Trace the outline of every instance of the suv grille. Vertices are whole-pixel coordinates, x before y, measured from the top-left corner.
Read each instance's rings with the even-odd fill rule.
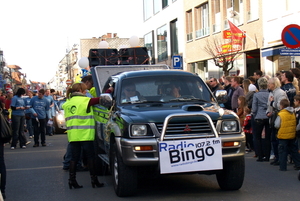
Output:
[[[210,125],[208,121],[200,121],[196,122],[191,122],[169,123],[167,126],[166,132],[165,134],[165,138],[184,138],[203,137],[211,137],[215,136],[213,130]],[[157,123],[156,126],[160,134],[162,133],[163,125],[163,123]],[[216,124],[216,122],[214,122],[214,127]]]

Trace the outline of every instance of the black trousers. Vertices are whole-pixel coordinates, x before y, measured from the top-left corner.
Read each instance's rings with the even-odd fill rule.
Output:
[[[81,153],[82,153],[86,156],[82,156],[87,158],[87,160],[93,160],[95,159],[94,142],[92,141],[78,141],[76,142],[70,142],[71,154],[72,156],[71,161],[79,161],[81,157]],[[83,148],[83,152],[82,151]]]
[[[34,130],[34,140],[35,144],[39,145],[39,136],[41,136],[41,144],[44,144],[45,142],[46,125],[46,119],[39,119],[38,118],[39,122],[34,118],[32,118],[32,123]]]
[[[2,142],[0,142],[0,166],[1,182],[1,192],[4,193],[5,193],[6,183],[6,168],[4,158],[4,147]]]

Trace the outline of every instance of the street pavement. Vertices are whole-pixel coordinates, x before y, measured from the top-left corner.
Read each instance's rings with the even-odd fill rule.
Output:
[[[120,198],[115,195],[111,176],[99,176],[99,181],[105,183],[104,188],[92,188],[90,181],[89,172],[77,172],[77,180],[80,185],[84,185],[82,189],[74,189],[70,190],[68,186],[68,172],[62,169],[62,163],[67,144],[67,138],[66,134],[60,134],[46,137],[47,147],[33,147],[33,141],[24,149],[17,148],[11,151],[8,143],[5,147],[5,159],[7,170],[6,201],[53,201],[110,200],[155,200],[172,201],[176,200],[227,201],[249,201],[253,200],[258,201],[262,200],[264,201],[299,200],[299,189],[300,183],[297,178],[298,171],[293,170],[293,164],[288,164],[288,171],[284,172],[279,171],[279,167],[270,165],[269,162],[256,162],[256,158],[253,158],[254,152],[246,154],[246,171],[244,183],[241,189],[237,191],[221,191],[214,175],[199,175],[195,174],[185,175],[164,175],[159,177],[147,178],[140,181],[137,195],[126,198]]]

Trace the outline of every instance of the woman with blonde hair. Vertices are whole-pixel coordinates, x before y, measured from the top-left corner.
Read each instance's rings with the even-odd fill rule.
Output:
[[[299,85],[298,80],[295,76],[293,79],[293,82],[292,83],[296,90],[296,95],[299,91]]]
[[[277,165],[279,164],[278,145],[277,134],[277,130],[274,126],[275,119],[277,118],[278,112],[280,109],[280,101],[283,99],[288,99],[286,92],[281,89],[281,83],[278,77],[273,77],[268,80],[268,88],[270,91],[269,93],[267,106],[268,106],[266,113],[269,118],[270,122],[271,134],[271,142],[275,158],[273,162],[270,163],[273,165]]]

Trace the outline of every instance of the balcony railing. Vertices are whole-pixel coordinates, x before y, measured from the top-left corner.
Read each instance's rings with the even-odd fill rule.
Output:
[[[209,35],[210,30],[209,32],[210,28],[209,27],[205,27],[205,28],[200,29],[196,31],[196,38],[198,38]]]

